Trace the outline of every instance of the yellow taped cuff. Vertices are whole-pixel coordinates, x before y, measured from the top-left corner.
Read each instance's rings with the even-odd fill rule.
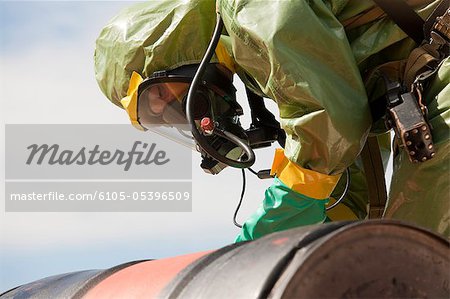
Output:
[[[271,170],[271,175],[276,175],[286,186],[295,191],[314,199],[328,199],[339,180],[341,175],[326,175],[311,170],[305,169],[294,163],[285,157],[283,149],[276,149],[275,155]]]
[[[234,61],[228,52],[222,41],[219,40],[219,42],[215,50],[215,53],[217,57],[219,63],[226,67],[229,70],[233,73],[236,73]]]
[[[139,122],[138,119],[137,107],[138,103],[138,88],[140,84],[143,80],[141,76],[137,72],[133,72],[130,80],[129,85],[127,92],[127,96],[123,98],[120,102],[128,114],[131,122],[133,126],[140,130],[145,130]]]

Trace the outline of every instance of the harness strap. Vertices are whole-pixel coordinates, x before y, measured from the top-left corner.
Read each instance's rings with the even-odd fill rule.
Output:
[[[424,35],[423,28],[425,22],[408,4],[401,0],[372,0],[382,9],[383,9],[388,16],[410,37],[418,44],[420,45],[424,39]]]
[[[369,23],[380,19],[385,17],[386,15],[385,11],[378,6],[374,6],[369,8],[354,16],[348,19],[341,21],[346,30],[350,30]],[[435,0],[406,0],[407,4],[412,7],[416,7],[426,5],[431,3]]]
[[[413,83],[419,74],[427,72],[431,74],[438,68],[440,57],[439,53],[427,43],[423,43],[425,37],[429,40],[431,29],[437,30],[446,37],[449,29],[445,24],[450,23],[443,18],[438,25],[442,24],[443,29],[435,25],[438,17],[444,15],[449,6],[449,0],[442,0],[438,6],[428,18],[426,23],[419,17],[409,5],[400,0],[373,0],[378,6],[373,8],[371,12],[366,12],[366,18],[374,20],[384,17],[384,14],[380,14],[380,10],[384,11],[400,28],[418,44],[421,46],[412,51],[407,60],[392,62],[387,63],[378,67],[371,74],[381,71],[395,81],[402,82],[406,87],[411,88]],[[381,218],[386,204],[387,196],[386,187],[384,177],[384,170],[381,155],[376,137],[369,137],[361,153],[361,156],[368,185],[370,209],[369,210],[369,218]],[[383,116],[386,112],[386,98],[384,95],[369,104],[371,109],[373,119],[377,120]],[[354,28],[364,23],[364,15],[343,24],[348,29]]]
[[[418,47],[413,50],[408,58],[403,79],[403,85],[409,89],[412,89],[412,85],[416,78],[418,74],[420,74],[428,70],[437,69],[437,65],[439,64],[439,59],[429,53],[425,47]]]
[[[387,201],[387,194],[385,181],[383,164],[377,137],[375,135],[367,138],[366,143],[361,153],[361,157],[368,186],[369,201],[370,205],[369,212],[369,219],[381,218]]]

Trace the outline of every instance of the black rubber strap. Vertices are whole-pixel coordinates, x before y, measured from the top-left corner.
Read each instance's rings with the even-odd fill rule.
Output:
[[[402,0],[373,0],[402,30],[418,44],[421,44],[424,39],[423,28],[424,22],[420,16],[406,3]]]
[[[263,126],[274,128],[278,131],[277,135],[278,135],[277,141],[284,149],[286,138],[285,131],[281,129],[281,125],[276,119],[274,115],[266,108],[263,97],[259,96],[246,86],[246,92],[249,105],[251,111],[252,125],[255,125],[259,123],[263,124]]]

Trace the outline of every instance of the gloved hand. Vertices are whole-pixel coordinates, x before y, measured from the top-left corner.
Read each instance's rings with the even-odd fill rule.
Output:
[[[276,152],[271,171],[276,177],[272,185],[266,190],[264,200],[262,204],[258,209],[244,224],[241,232],[235,241],[237,242],[255,239],[270,233],[300,226],[322,223],[327,220],[326,210],[325,207],[329,200],[330,195],[339,180],[340,175],[326,175],[303,168],[287,159],[284,155],[284,151],[280,148]]]

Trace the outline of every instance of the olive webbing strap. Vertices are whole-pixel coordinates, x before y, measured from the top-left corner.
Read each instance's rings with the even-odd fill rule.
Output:
[[[341,22],[344,26],[346,30],[350,30],[367,24],[371,22],[379,20],[386,16],[386,12],[377,5],[369,8],[359,13],[358,14],[347,19],[341,20]],[[422,7],[429,4],[435,0],[406,0],[406,3],[411,7]]]
[[[424,35],[423,31],[424,21],[409,5],[402,0],[373,0],[402,30],[418,44],[420,45],[424,39]]]
[[[366,142],[361,154],[365,175],[368,187],[369,203],[370,203],[369,214],[369,219],[381,218],[383,214],[387,199],[387,193],[385,181],[384,169],[381,155],[377,137],[375,135],[367,138]]]

